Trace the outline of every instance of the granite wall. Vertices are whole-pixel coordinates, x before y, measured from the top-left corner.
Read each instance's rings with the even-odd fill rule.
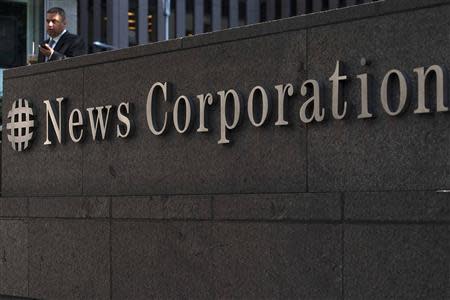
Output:
[[[0,293],[41,299],[263,298],[340,299],[448,299],[450,295],[450,193],[450,156],[449,113],[413,114],[417,103],[417,81],[413,68],[435,64],[450,68],[450,0],[387,0],[380,2],[104,53],[5,71],[3,125],[8,122],[6,114],[14,100],[24,97],[32,103],[38,125],[31,148],[20,153],[13,150],[3,129],[2,158],[2,196],[0,202]],[[43,100],[65,97],[66,120],[71,110],[125,102],[133,103],[134,134],[126,139],[110,138],[74,144],[67,135],[65,143],[46,146],[45,108]],[[220,112],[218,91],[235,88],[245,101],[251,89],[258,84],[266,88],[276,105],[275,85],[293,83],[295,93],[286,99],[288,126],[274,126],[277,116],[276,106],[266,126],[255,128],[244,114],[239,128],[229,131],[230,145],[218,145]],[[160,107],[171,109],[176,96],[187,95],[197,106],[196,95],[209,92],[215,94],[213,105],[207,107],[210,132],[179,134],[172,127],[162,136],[154,136],[148,128],[145,108],[149,89],[156,82],[172,82],[172,101]],[[299,120],[299,110],[307,98],[300,94],[304,80],[315,79],[323,82],[322,103],[329,115],[331,107],[331,89],[329,79],[336,67],[336,60],[341,62],[341,73],[350,76],[342,87],[342,95],[349,103],[349,116],[343,120],[333,119],[305,124]],[[392,69],[399,69],[409,78],[410,105],[402,115],[391,117],[384,112],[380,102],[380,87],[385,74]],[[357,119],[361,107],[359,74],[369,73],[369,100],[374,118]],[[394,98],[397,89],[393,83],[390,87]]]

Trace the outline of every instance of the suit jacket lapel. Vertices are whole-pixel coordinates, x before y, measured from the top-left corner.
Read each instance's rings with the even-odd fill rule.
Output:
[[[66,31],[60,38],[54,48],[54,50],[59,52],[62,47],[63,46],[66,39],[68,35],[68,31]]]

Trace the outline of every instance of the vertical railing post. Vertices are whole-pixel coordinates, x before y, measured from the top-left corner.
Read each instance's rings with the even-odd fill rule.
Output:
[[[164,25],[165,31],[164,37],[166,41],[167,40],[169,39],[169,20],[171,13],[171,0],[164,0],[164,8],[163,12],[164,16],[164,20],[165,26]]]
[[[164,12],[164,0],[157,0],[157,40],[160,41],[164,40],[165,35],[165,31]]]
[[[128,15],[129,5],[128,1],[125,1],[121,0],[120,2],[118,15],[119,13],[119,34],[118,38],[119,38],[118,44],[119,48],[125,48],[129,46],[129,39],[128,35],[129,31],[128,26]]]
[[[101,0],[93,0],[93,18],[92,22],[93,30],[93,41],[101,41],[101,31],[102,13]],[[94,49],[94,51],[98,51],[98,49]]]
[[[204,0],[195,0],[194,5],[194,33],[196,34],[203,33],[204,31]]]
[[[313,0],[312,3],[312,11],[315,12],[319,12],[323,10],[324,8],[323,0]]]
[[[260,19],[260,5],[259,0],[247,0],[246,5],[246,14],[247,24],[251,24],[258,23]]]
[[[176,28],[176,37],[184,37],[186,34],[186,0],[176,0],[175,14],[176,20],[175,24]]]
[[[276,5],[276,1],[278,0],[266,0],[266,18],[269,22],[269,20],[273,20],[275,19]]]
[[[114,12],[113,7],[115,1],[113,0],[106,0],[106,42],[111,45],[113,45],[114,41],[114,25],[116,24],[113,20],[113,16]]]
[[[139,44],[144,44],[148,43],[148,26],[149,22],[148,17],[148,0],[140,0],[138,1],[137,20],[138,45]]]
[[[123,48],[128,47],[129,43],[128,42],[128,1],[118,0],[107,0],[107,18],[108,22],[107,25],[108,30],[107,33],[107,37],[108,43],[118,48]]]
[[[238,0],[229,0],[229,28],[236,27],[239,25],[239,5]]]
[[[212,31],[217,31],[222,29],[221,23],[222,23],[221,1],[222,0],[212,0],[212,14],[211,12],[212,17],[212,21],[211,23],[212,27]]]
[[[297,0],[297,13],[298,15],[302,15],[308,13],[307,8],[307,0]]]
[[[80,8],[79,17],[80,24],[79,25],[80,31],[79,33],[85,42],[85,51],[89,50],[88,49],[88,42],[89,44],[88,37],[89,15],[88,4],[88,0],[79,0],[79,10]]]
[[[334,9],[339,8],[339,0],[329,0],[329,7],[330,9]]]
[[[282,0],[281,3],[281,16],[282,18],[286,18],[291,16],[291,1],[289,0]],[[319,1],[321,0],[317,0],[315,1]]]

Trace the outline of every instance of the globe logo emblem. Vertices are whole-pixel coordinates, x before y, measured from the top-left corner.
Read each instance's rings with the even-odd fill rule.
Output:
[[[32,137],[33,137],[34,119],[33,111],[28,101],[21,98],[13,102],[12,109],[8,112],[7,119],[8,117],[7,130],[7,135],[8,141],[12,143],[12,148],[17,151],[22,151],[29,148]]]

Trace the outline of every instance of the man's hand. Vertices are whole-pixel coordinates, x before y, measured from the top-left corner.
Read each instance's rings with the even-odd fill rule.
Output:
[[[50,58],[54,51],[48,44],[44,44],[43,46],[39,46],[39,51],[45,56],[49,58]]]

